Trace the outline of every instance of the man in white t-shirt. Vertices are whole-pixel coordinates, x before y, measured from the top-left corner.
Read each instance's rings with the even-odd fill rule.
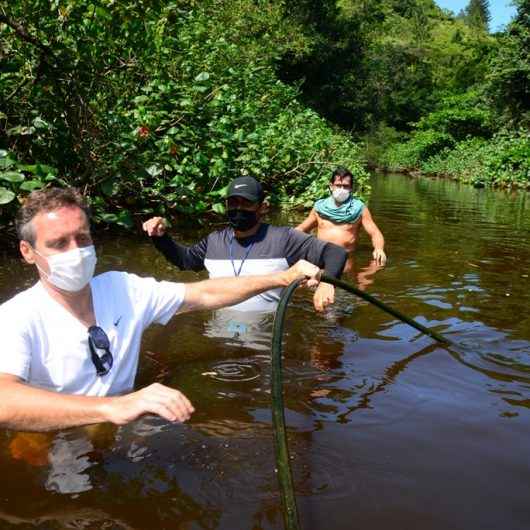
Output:
[[[96,259],[91,237],[87,209],[79,193],[72,189],[52,188],[31,193],[16,218],[22,256],[26,262],[36,265],[40,279],[38,283],[0,305],[0,335],[3,341],[0,356],[0,426],[20,430],[49,430],[102,422],[125,424],[147,413],[156,414],[170,421],[186,421],[194,410],[188,399],[177,390],[157,383],[133,392],[142,334],[151,323],[165,324],[176,313],[230,306],[271,288],[284,287],[297,278],[311,277],[307,284],[317,284],[318,267],[302,261],[285,271],[260,276],[215,279],[186,284],[167,282],[114,271],[93,277]]]

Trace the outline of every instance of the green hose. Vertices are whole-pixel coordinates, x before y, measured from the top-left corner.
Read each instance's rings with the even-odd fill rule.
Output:
[[[348,283],[322,273],[321,281],[341,288],[375,305],[381,309],[429,336],[442,343],[451,344],[451,341],[432,330],[416,322],[415,320],[392,308],[365,292],[353,286]]]
[[[273,325],[272,344],[271,352],[272,358],[272,413],[273,419],[277,474],[282,498],[283,508],[284,526],[286,530],[296,530],[300,528],[290,465],[290,457],[287,443],[283,397],[282,374],[282,343],[285,313],[290,299],[295,290],[303,280],[296,280],[289,285],[282,294],[275,316]]]
[[[282,343],[285,315],[288,305],[293,293],[303,280],[296,280],[285,289],[280,300],[274,319],[271,351],[272,359],[272,411],[275,447],[276,465],[283,507],[284,526],[286,530],[300,530],[300,526],[293,484],[286,433],[283,397],[282,372]],[[324,274],[321,277],[321,281],[341,288],[360,297],[438,341],[447,344],[452,344],[449,340],[396,310],[388,306],[377,299],[345,282]]]

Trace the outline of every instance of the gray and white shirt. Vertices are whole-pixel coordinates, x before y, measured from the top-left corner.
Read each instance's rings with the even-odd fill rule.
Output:
[[[266,274],[286,270],[300,259],[304,259],[325,269],[328,274],[339,277],[346,259],[346,252],[341,248],[289,227],[279,227],[262,223],[256,234],[244,239],[237,239],[231,227],[210,234],[195,245],[187,246],[176,243],[168,235],[152,238],[157,249],[161,251],[168,260],[183,270],[208,270],[210,278]],[[275,311],[282,289],[273,289],[253,297],[230,308],[242,311]]]

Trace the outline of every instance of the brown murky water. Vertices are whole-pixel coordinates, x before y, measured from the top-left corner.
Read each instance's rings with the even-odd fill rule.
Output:
[[[528,196],[478,190],[448,182],[376,176],[370,207],[388,242],[389,265],[378,272],[369,266],[370,249],[365,238],[349,279],[362,285],[372,294],[460,344],[448,350],[368,304],[341,291],[335,307],[324,315],[314,315],[308,294],[297,294],[289,313],[284,350],[286,408],[293,473],[303,529],[503,529],[517,530],[530,528],[530,288],[530,211]],[[283,527],[276,475],[271,427],[269,347],[271,320],[243,321],[230,314],[200,313],[175,318],[167,327],[153,328],[145,337],[138,386],[157,380],[181,388],[192,400],[198,412],[187,425],[172,425],[151,417],[119,429],[106,426],[70,430],[51,435],[0,432],[0,528],[60,529],[275,529]],[[122,269],[160,278],[189,281],[199,276],[174,270],[144,239],[105,236],[99,239],[99,270]],[[12,257],[0,258],[0,301],[33,283],[33,273]],[[204,233],[203,229],[180,236],[190,243]],[[294,215],[274,222],[293,223],[301,217]]]

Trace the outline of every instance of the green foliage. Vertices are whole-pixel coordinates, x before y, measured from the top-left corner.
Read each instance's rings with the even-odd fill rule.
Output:
[[[476,76],[473,82],[466,78],[467,91],[455,93],[456,85],[443,96],[437,94],[437,103],[413,125],[414,129],[406,141],[398,140],[379,150],[377,163],[388,169],[404,171],[414,170],[455,178],[478,185],[529,187],[530,148],[528,126],[530,122],[530,12],[528,2],[518,1],[518,14],[505,33],[498,35],[493,44],[490,37],[484,37],[484,28],[476,30],[483,34],[472,47],[477,61],[474,67],[476,72],[486,71],[486,82]],[[458,44],[463,45],[465,33],[458,32]],[[478,2],[472,2],[464,18],[468,17],[470,10]],[[484,3],[480,9],[488,8]],[[468,61],[467,65],[473,65],[473,61]]]
[[[328,11],[323,25],[309,25],[306,33],[312,40],[312,46],[295,57],[286,56],[280,64],[280,76],[292,83],[299,83],[305,99],[311,106],[334,122],[359,134],[365,134],[375,128],[382,122],[401,131],[410,131],[410,125],[435,108],[441,97],[466,90],[474,84],[482,82],[487,69],[487,59],[494,53],[496,45],[495,39],[438,8],[433,0],[371,0],[360,2],[352,0],[342,0],[338,3],[340,10]]]
[[[399,132],[394,128],[388,126],[384,123],[380,123],[372,130],[367,134],[363,136],[362,153],[365,161],[369,167],[375,167],[379,166],[388,150],[394,145],[401,143],[407,139],[407,135]]]
[[[446,133],[433,130],[415,131],[407,142],[391,146],[384,154],[381,161],[387,169],[400,171],[407,170],[419,169],[423,160],[426,160],[444,150],[452,147],[455,143],[453,137]]]
[[[516,132],[499,132],[491,141],[475,138],[458,143],[453,150],[441,153],[425,161],[421,165],[422,171],[432,174],[451,177],[459,180],[477,185],[491,185],[504,187],[508,186],[526,188],[530,188],[530,134],[524,130]]]
[[[471,136],[482,137],[486,138],[491,136],[494,130],[493,119],[491,112],[480,100],[476,92],[468,92],[468,93],[452,96],[445,98],[440,102],[438,110],[432,112],[421,118],[416,125],[417,129],[425,131],[430,129],[436,131],[445,133],[451,136],[454,140],[459,141]]]
[[[0,148],[0,215],[3,217],[13,216],[18,206],[17,197],[21,197],[27,193],[50,184],[60,185],[61,183],[57,176],[57,171],[55,168],[41,164],[35,164],[29,165],[19,163],[14,154]]]
[[[509,26],[506,32],[500,36],[500,45],[497,53],[490,60],[490,70],[487,75],[487,82],[486,89],[497,112],[501,121],[515,127],[522,126],[526,128],[530,127],[530,2],[521,0],[516,2],[518,9],[516,18]]]
[[[286,52],[296,57],[312,46],[282,3],[277,1],[228,0],[131,2],[101,2],[93,5],[79,0],[11,1],[7,14],[0,13],[0,48],[6,67],[0,75],[0,98],[5,104],[1,112],[0,146],[10,153],[3,157],[17,167],[55,166],[54,176],[59,184],[80,186],[88,195],[97,221],[132,227],[135,215],[178,212],[186,215],[211,212],[217,215],[223,213],[223,191],[230,178],[249,173],[263,180],[267,189],[279,200],[303,195],[309,182],[317,181],[339,163],[353,168],[362,183],[367,178],[360,165],[358,150],[345,134],[333,130],[325,121],[297,101],[298,91],[278,80],[273,65]],[[1,199],[11,206],[29,190],[18,182],[9,182]],[[0,221],[5,222],[12,216],[11,208],[2,209]],[[52,181],[39,180],[44,186]],[[23,169],[24,180],[30,178]]]

